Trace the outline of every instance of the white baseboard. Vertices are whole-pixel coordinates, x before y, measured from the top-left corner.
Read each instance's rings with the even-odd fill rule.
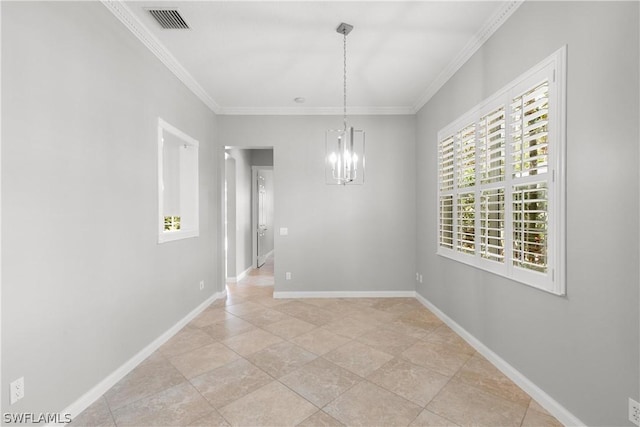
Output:
[[[114,385],[130,372],[178,332],[213,302],[226,296],[226,290],[216,293],[206,300],[139,352],[114,371],[86,393],[62,411],[61,414],[70,414],[72,419],[76,417],[92,404]]]
[[[247,276],[247,274],[254,268],[251,266],[244,271],[239,274],[236,278],[236,282],[238,282],[243,279],[243,278]]]
[[[236,283],[243,279],[253,268],[251,265],[250,267],[236,276],[226,278],[226,282],[229,283]]]
[[[562,423],[566,426],[585,426],[585,424],[531,381],[524,375],[495,353],[429,301],[425,298],[416,292],[416,297],[419,301],[466,341],[495,366],[506,376],[527,393],[545,409]]]
[[[300,292],[274,292],[273,297],[275,299],[307,298],[375,298],[408,297],[412,298],[416,296],[416,291],[334,291],[308,292],[302,291]]]

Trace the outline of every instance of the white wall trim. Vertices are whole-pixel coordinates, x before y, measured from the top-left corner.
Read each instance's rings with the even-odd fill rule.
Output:
[[[246,270],[242,272],[238,275],[233,277],[230,277],[226,278],[226,282],[232,283],[236,283],[243,279],[253,268],[253,266],[249,266]]]
[[[416,291],[339,291],[297,292],[298,291],[290,292],[284,291],[286,292],[274,292],[273,297],[275,299],[306,298],[381,298],[416,297]]]
[[[416,292],[416,299],[431,311],[475,349],[505,375],[527,393],[545,409],[565,426],[585,426],[586,424],[581,421],[524,375],[495,353],[424,297]]]
[[[459,53],[440,73],[421,96],[417,100],[414,105],[413,112],[417,113],[442,87],[471,57],[493,34],[524,2],[524,0],[516,0],[504,3],[475,35],[464,47]]]
[[[152,342],[114,371],[69,406],[59,413],[64,414],[70,414],[72,419],[76,417],[92,404],[114,385],[129,373],[198,315],[212,303],[217,300],[226,296],[226,290],[216,293],[203,302]]]
[[[172,72],[206,105],[215,113],[219,113],[221,108],[169,51],[146,27],[131,11],[122,0],[101,0],[102,4],[111,12]]]

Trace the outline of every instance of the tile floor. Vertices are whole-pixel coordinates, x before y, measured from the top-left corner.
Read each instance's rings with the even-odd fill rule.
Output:
[[[71,426],[343,426],[558,426],[562,425],[416,300],[411,298],[390,298],[273,300],[273,260],[269,260],[265,266],[251,273],[238,284],[228,284],[228,298],[214,303],[72,422]]]

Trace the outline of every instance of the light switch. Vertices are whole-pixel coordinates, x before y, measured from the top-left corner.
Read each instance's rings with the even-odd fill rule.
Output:
[[[285,236],[288,235],[288,228],[281,227],[280,230],[280,234],[281,236]]]

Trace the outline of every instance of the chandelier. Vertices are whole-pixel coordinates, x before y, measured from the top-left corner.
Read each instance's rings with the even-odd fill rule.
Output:
[[[344,103],[343,110],[343,130],[326,130],[326,159],[325,176],[327,184],[364,184],[364,176],[365,160],[364,156],[365,135],[363,130],[357,130],[347,125],[347,79],[346,68],[347,64],[346,49],[347,45],[346,38],[353,28],[353,26],[342,22],[335,31],[343,35],[343,99]]]

